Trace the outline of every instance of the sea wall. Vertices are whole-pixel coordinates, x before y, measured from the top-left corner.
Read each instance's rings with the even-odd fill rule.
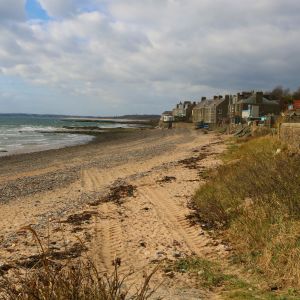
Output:
[[[180,122],[173,122],[172,124],[172,128],[182,128],[189,129],[193,129],[195,128],[195,124],[194,123]]]
[[[300,123],[282,123],[280,127],[279,136],[280,134],[280,139],[285,142],[292,147],[300,149]]]

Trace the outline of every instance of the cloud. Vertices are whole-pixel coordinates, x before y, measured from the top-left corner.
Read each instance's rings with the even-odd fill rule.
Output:
[[[85,1],[79,0],[38,0],[43,8],[45,10],[46,10],[49,15],[53,17],[59,17],[59,18],[68,16],[77,15],[76,14],[88,11],[94,10],[98,8],[102,7],[102,1],[94,0],[83,0]]]
[[[46,10],[49,15],[54,16],[62,17],[64,16],[71,15],[77,12],[77,6],[75,1],[71,0],[62,0],[64,1],[58,0],[39,0],[40,3],[43,9]]]
[[[25,20],[25,11],[24,7],[25,3],[25,0],[10,0],[9,3],[5,0],[0,0],[0,23],[4,21],[11,20],[19,21],[24,20]]]
[[[157,112],[166,109],[180,98],[188,98],[197,99],[217,93],[234,92],[241,89],[268,89],[279,83],[294,88],[299,85],[298,74],[300,43],[300,2],[295,0],[266,0],[256,1],[214,0],[146,0],[142,2],[137,0],[110,0],[74,1],[40,0],[41,5],[54,19],[42,22],[22,21],[22,18],[11,15],[12,24],[0,27],[0,69],[4,77],[16,76],[25,80],[29,86],[56,92],[54,99],[44,102],[45,110],[53,105],[67,113],[66,107],[71,107],[79,113],[112,114],[136,112]],[[30,98],[23,99],[30,105]]]

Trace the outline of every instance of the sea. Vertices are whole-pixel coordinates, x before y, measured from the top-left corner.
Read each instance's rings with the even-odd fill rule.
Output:
[[[43,150],[54,149],[75,145],[87,143],[91,141],[94,137],[90,135],[67,133],[56,133],[55,131],[61,130],[64,126],[73,127],[95,126],[100,128],[117,127],[121,127],[124,125],[118,123],[110,124],[95,122],[77,122],[65,119],[65,117],[57,116],[34,115],[14,114],[0,114],[0,156],[4,156],[13,154],[34,152]]]

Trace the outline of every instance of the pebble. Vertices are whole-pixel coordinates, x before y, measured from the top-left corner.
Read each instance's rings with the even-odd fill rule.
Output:
[[[182,256],[181,252],[174,252],[173,255],[175,258],[180,258]]]

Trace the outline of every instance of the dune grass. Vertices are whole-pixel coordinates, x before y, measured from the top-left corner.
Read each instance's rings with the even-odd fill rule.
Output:
[[[205,288],[212,291],[219,296],[220,299],[229,300],[259,300],[295,300],[299,299],[299,295],[293,290],[289,290],[282,292],[273,292],[269,290],[263,290],[256,282],[255,284],[242,279],[236,274],[233,275],[225,271],[220,264],[203,258],[195,257],[187,257],[171,263],[167,268],[168,271],[172,270],[179,273],[188,274],[193,278],[199,288]]]
[[[0,278],[0,299],[11,300],[105,300],[141,300],[148,299],[155,291],[148,286],[151,279],[156,269],[146,277],[141,285],[135,290],[130,290],[126,285],[127,280],[132,274],[123,275],[119,273],[119,269],[121,261],[116,258],[114,271],[111,275],[99,273],[94,264],[90,262],[78,262],[75,264],[64,266],[59,266],[49,262],[41,268],[33,269],[25,274],[20,270],[15,270],[12,275]]]
[[[121,259],[116,257],[112,262],[113,270],[111,273],[107,273],[99,272],[96,265],[88,255],[75,260],[69,259],[62,261],[53,260],[50,250],[41,241],[37,232],[29,226],[22,229],[32,233],[40,252],[39,259],[30,269],[14,267],[6,274],[0,274],[0,299],[7,300],[145,300],[150,298],[156,291],[159,285],[152,288],[150,286],[150,282],[153,276],[159,270],[159,264],[148,273],[144,272],[140,274],[141,280],[137,283],[138,276],[132,271],[125,273],[120,273]],[[136,277],[132,278],[133,274]]]
[[[263,276],[265,281],[271,286],[281,289],[295,288],[300,290],[300,155],[289,151],[286,146],[280,143],[276,138],[267,136],[253,139],[241,144],[233,143],[223,157],[225,164],[210,174],[208,182],[196,192],[194,199],[200,218],[206,225],[223,233],[235,249],[235,260],[246,265]]]

